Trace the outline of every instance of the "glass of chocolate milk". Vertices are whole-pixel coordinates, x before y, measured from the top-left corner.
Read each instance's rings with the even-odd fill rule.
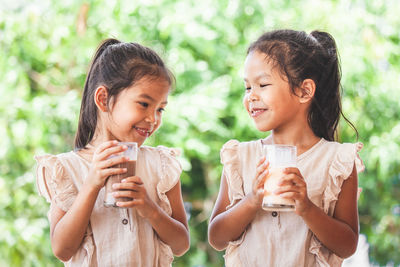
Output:
[[[264,186],[264,195],[262,207],[264,210],[271,211],[293,211],[295,208],[294,201],[290,199],[283,198],[278,195],[274,195],[273,191],[277,189],[279,180],[283,177],[283,170],[287,167],[296,167],[297,153],[296,146],[284,145],[263,145],[263,152],[266,157],[266,159],[269,163],[269,172],[265,181]]]
[[[125,197],[118,198],[114,198],[112,193],[119,190],[113,190],[112,185],[115,183],[121,183],[121,180],[127,177],[134,176],[136,173],[136,163],[137,159],[138,149],[137,143],[133,142],[119,142],[119,145],[122,146],[124,145],[128,147],[126,150],[118,154],[113,155],[110,157],[127,157],[130,159],[127,162],[113,166],[117,168],[126,168],[127,172],[120,174],[113,175],[108,177],[105,184],[105,189],[104,206],[109,207],[117,207],[116,202],[129,201],[133,199]]]

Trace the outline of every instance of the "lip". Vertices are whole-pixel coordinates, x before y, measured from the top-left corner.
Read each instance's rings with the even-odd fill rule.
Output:
[[[151,129],[146,128],[142,128],[134,126],[134,128],[138,134],[144,137],[149,137],[151,135],[152,131]]]
[[[254,108],[250,110],[250,114],[252,118],[257,117],[259,116],[266,111],[267,111],[267,109],[259,108]]]

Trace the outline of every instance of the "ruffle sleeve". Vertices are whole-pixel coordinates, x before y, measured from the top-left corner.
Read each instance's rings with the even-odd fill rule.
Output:
[[[230,204],[226,207],[226,211],[231,208],[239,201],[244,198],[243,180],[240,173],[239,141],[235,140],[231,140],[225,143],[220,152],[221,163],[224,165],[223,170],[228,186],[228,193]],[[236,263],[240,261],[237,251],[238,246],[243,242],[247,230],[245,230],[240,237],[236,240],[229,242],[228,246],[226,249],[224,257],[227,266],[232,266],[231,262]]]
[[[160,155],[161,163],[161,170],[162,174],[158,183],[156,187],[158,196],[161,201],[160,206],[168,215],[172,216],[172,209],[168,198],[165,194],[169,191],[176,185],[180,178],[182,168],[179,162],[176,157],[180,155],[180,151],[176,149],[164,147],[165,146],[158,146],[157,149]],[[161,266],[171,266],[174,258],[173,253],[170,247],[166,244],[163,241],[159,240],[159,247],[161,255],[158,263]]]
[[[161,146],[158,146],[157,149],[160,155],[161,163],[161,176],[156,188],[157,188],[157,192],[158,196],[161,201],[160,206],[168,215],[172,215],[172,211],[167,195],[166,197],[166,192],[170,191],[177,183],[179,181],[182,170],[182,168],[179,162],[176,157],[180,154],[178,150]]]
[[[224,165],[223,170],[228,186],[228,194],[230,202],[226,209],[230,209],[233,206],[239,201],[244,198],[243,180],[240,174],[239,144],[239,141],[235,140],[231,140],[225,143],[220,152],[221,163]]]
[[[349,177],[353,170],[354,165],[358,174],[363,171],[364,171],[365,167],[358,153],[363,147],[363,143],[350,144],[352,143],[347,143],[343,144],[339,144],[336,154],[328,170],[329,180],[323,196],[323,208],[324,212],[333,217],[335,206],[339,196],[343,182]],[[319,266],[340,266],[343,260],[339,257],[332,253],[326,248],[322,244],[314,234],[312,237],[309,251],[316,256]]]
[[[66,171],[65,168],[58,157],[54,155],[43,155],[39,156],[34,156],[37,163],[36,176],[36,181],[37,189],[40,195],[44,197],[49,202],[53,201],[59,208],[66,212],[72,205],[75,198],[78,192],[76,187],[72,180]]]
[[[334,159],[332,162],[328,172],[329,176],[328,184],[325,190],[323,200],[323,206],[324,212],[331,216],[332,216],[334,211],[335,205],[339,195],[343,183],[350,175],[355,165],[357,173],[363,172],[365,168],[361,159],[357,153],[362,149],[363,145],[362,143],[350,144],[352,143],[346,143],[344,144],[340,144]]]

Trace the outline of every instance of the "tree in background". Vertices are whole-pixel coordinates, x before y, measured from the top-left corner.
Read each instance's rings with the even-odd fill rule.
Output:
[[[33,154],[58,153],[71,150],[78,117],[82,89],[90,59],[100,41],[108,37],[115,37],[124,41],[135,41],[151,47],[161,54],[176,75],[177,83],[164,116],[164,125],[146,144],[153,145],[161,144],[182,149],[181,161],[184,171],[181,178],[184,199],[191,208],[190,226],[191,234],[191,249],[182,257],[175,259],[174,266],[222,266],[222,253],[214,251],[207,243],[207,223],[218,191],[221,169],[219,150],[226,141],[233,138],[244,141],[264,137],[258,133],[244,111],[241,101],[244,91],[241,73],[247,46],[266,30],[281,28],[291,28],[309,31],[316,29],[325,30],[335,36],[341,57],[343,77],[343,108],[346,115],[356,126],[364,146],[361,154],[367,169],[360,177],[359,182],[363,190],[359,203],[361,233],[365,234],[370,245],[370,261],[380,265],[400,263],[400,142],[399,71],[400,67],[399,2],[394,0],[382,1],[354,0],[318,1],[247,1],[233,0],[175,1],[169,0],[147,1],[73,1],[35,0],[25,4],[7,0],[0,9],[0,230],[0,266],[34,266],[63,265],[52,255],[49,238],[49,226],[46,216],[48,204],[36,193]],[[356,142],[354,131],[343,122],[339,125],[341,142]]]

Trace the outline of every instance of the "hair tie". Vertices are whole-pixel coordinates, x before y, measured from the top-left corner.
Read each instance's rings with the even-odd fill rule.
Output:
[[[311,40],[317,44],[319,44],[319,42],[311,33],[309,34],[308,35],[308,36]]]

